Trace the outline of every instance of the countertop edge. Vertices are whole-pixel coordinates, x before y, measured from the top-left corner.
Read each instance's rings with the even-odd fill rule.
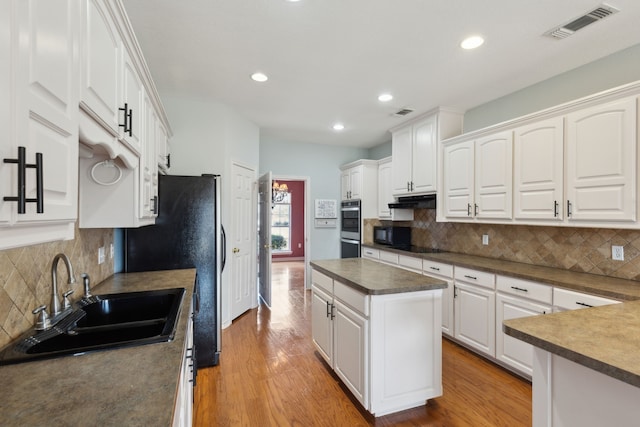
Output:
[[[424,276],[424,280],[431,282],[420,285],[402,286],[391,289],[375,289],[369,288],[318,264],[318,262],[327,261],[337,261],[335,260],[318,260],[314,261],[310,261],[310,266],[335,280],[338,280],[348,286],[363,293],[370,295],[386,295],[402,293],[425,291],[443,289],[448,286],[444,280],[430,278],[429,276]],[[400,267],[395,267],[391,265],[380,264],[386,268],[395,268],[411,273],[410,271],[401,269]]]
[[[640,387],[640,376],[627,370],[603,362],[557,344],[552,343],[546,340],[511,327],[510,327],[507,320],[502,323],[503,331],[508,335],[539,348],[608,376],[637,387]]]

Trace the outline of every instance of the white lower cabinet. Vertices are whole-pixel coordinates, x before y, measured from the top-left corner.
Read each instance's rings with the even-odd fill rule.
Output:
[[[554,312],[564,311],[594,307],[617,303],[620,303],[620,301],[615,300],[589,294],[558,288],[553,288],[553,302],[554,306],[553,308]]]
[[[189,427],[192,425],[193,413],[193,389],[195,378],[195,370],[194,372],[195,359],[193,339],[193,311],[191,311],[189,317],[183,354],[183,358],[178,389],[174,411],[173,422],[173,427]]]
[[[455,281],[454,296],[455,328],[455,338],[464,344],[484,354],[495,357],[495,276],[494,274],[459,267],[454,267],[454,274]]]
[[[422,405],[429,399],[442,395],[441,364],[441,333],[439,327],[428,327],[440,323],[442,290],[438,290],[379,295],[366,295],[312,268],[312,332],[314,344],[317,350],[363,407],[376,416],[380,416]]]
[[[448,287],[443,289],[442,306],[442,333],[452,337],[454,336],[454,295],[453,272],[453,266],[451,265],[428,260],[423,260],[423,274],[445,281]]]

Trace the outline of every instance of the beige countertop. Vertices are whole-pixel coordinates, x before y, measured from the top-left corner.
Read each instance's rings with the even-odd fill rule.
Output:
[[[195,269],[136,273],[116,274],[91,290],[95,294],[102,294],[183,287],[187,290],[184,298],[173,341],[91,353],[80,355],[4,366],[0,366],[0,426],[86,426],[90,425],[111,426],[143,425],[148,426],[171,426],[182,361],[185,336],[195,277]]]
[[[325,260],[311,261],[311,266],[324,274],[366,294],[375,295],[411,292],[427,290],[442,289],[447,287],[447,282],[377,262],[361,258],[349,258],[347,259]]]
[[[621,300],[633,300],[640,299],[640,282],[635,281],[560,269],[470,255],[445,252],[427,253],[415,253],[394,249],[380,245],[364,245],[362,246],[396,253],[479,270],[499,274],[503,274],[522,279],[536,281],[545,284]]]
[[[509,320],[503,322],[503,330],[509,335],[560,356],[640,388],[640,300],[625,303]]]

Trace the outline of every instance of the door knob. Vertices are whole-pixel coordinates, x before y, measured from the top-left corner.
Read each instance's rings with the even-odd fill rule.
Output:
[[[240,250],[239,248],[233,248],[233,253],[237,253],[241,251]]]

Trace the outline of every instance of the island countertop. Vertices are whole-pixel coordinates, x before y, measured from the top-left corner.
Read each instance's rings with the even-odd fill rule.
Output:
[[[178,386],[187,326],[196,269],[116,274],[92,289],[93,294],[102,294],[182,287],[186,290],[173,341],[112,350],[102,351],[67,357],[0,366],[0,376],[2,384],[0,388],[0,426],[57,426],[80,425],[120,426],[131,425],[160,426],[171,425]]]
[[[630,301],[624,303],[522,318],[503,321],[503,328],[506,334],[562,357],[632,385],[640,387],[640,325],[640,301]]]
[[[339,281],[361,292],[371,295],[378,295],[440,289],[447,288],[447,282],[399,268],[362,258],[348,258],[346,259],[322,260],[311,261],[310,265],[314,268],[330,277]]]

